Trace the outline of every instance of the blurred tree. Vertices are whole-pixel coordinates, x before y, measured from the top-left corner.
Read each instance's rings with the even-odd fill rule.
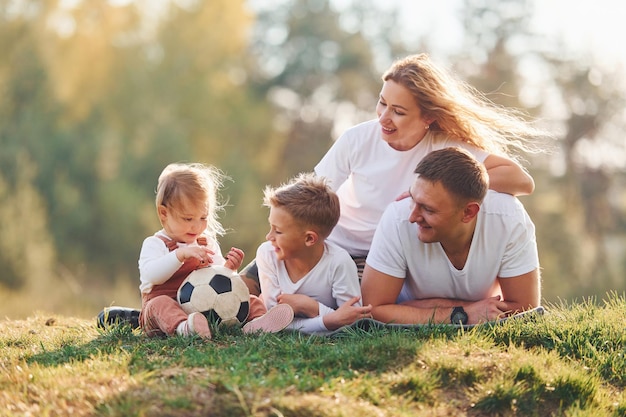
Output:
[[[231,208],[242,204],[247,179],[255,177],[255,167],[249,164],[258,152],[270,130],[270,121],[263,104],[246,92],[246,69],[245,50],[250,19],[241,2],[220,2],[200,1],[183,6],[173,3],[163,13],[151,36],[131,37],[132,44],[123,49],[123,55],[115,69],[114,78],[120,81],[111,92],[104,107],[107,132],[105,138],[119,141],[115,146],[107,139],[106,154],[117,156],[118,165],[111,165],[111,159],[103,155],[101,167],[117,168],[106,189],[110,191],[108,201],[119,209],[136,210],[126,218],[129,224],[123,227],[126,255],[120,252],[114,259],[126,259],[135,267],[141,240],[159,227],[154,208],[154,193],[159,172],[170,162],[196,161],[215,165],[234,179],[224,191],[224,200],[228,199],[231,204],[223,215],[225,226],[240,231],[239,221],[247,221],[247,216]],[[119,231],[109,229],[102,243],[109,247],[115,244]],[[138,203],[133,205],[114,200],[121,192]],[[114,212],[102,218],[102,225],[116,221]]]
[[[1,0],[0,5],[0,42],[5,52],[0,57],[0,104],[3,200],[26,181],[33,182],[33,191],[47,205],[40,213],[35,205],[23,212],[38,219],[32,224],[44,229],[49,226],[65,274],[76,276],[95,290],[117,278],[131,278],[136,283],[138,250],[144,237],[158,228],[153,202],[155,185],[159,173],[168,162],[197,161],[214,164],[226,171],[250,172],[246,161],[253,160],[268,133],[271,121],[263,107],[245,88],[247,33],[251,20],[242,2],[177,2],[165,3],[139,2],[120,7],[104,2],[80,2],[72,4],[50,0],[30,3]],[[12,275],[5,278],[16,285],[20,278]],[[46,211],[53,221],[45,225]]]
[[[620,134],[626,127],[623,112],[626,102],[626,86],[622,70],[618,68],[612,69],[584,63],[589,61],[556,53],[547,57],[552,67],[552,73],[562,101],[569,112],[563,122],[566,131],[560,142],[564,161],[563,184],[563,214],[568,220],[568,229],[575,232],[575,238],[578,244],[577,256],[568,255],[567,260],[577,268],[577,284],[574,295],[595,294],[611,289],[626,289],[623,277],[625,271],[622,267],[626,254],[626,243],[624,221],[626,214],[619,175],[623,176],[625,164],[623,158],[617,156],[626,154],[626,145]]]
[[[624,260],[624,228],[615,229],[624,215],[624,206],[617,206],[613,184],[615,168],[597,159],[601,152],[581,153],[581,145],[593,143],[624,150],[624,143],[608,145],[617,125],[624,125],[622,114],[626,92],[621,71],[601,69],[580,56],[572,56],[563,45],[547,43],[532,32],[529,24],[534,3],[528,0],[488,1],[467,1],[463,14],[466,44],[456,67],[467,76],[469,82],[498,104],[527,109],[533,116],[553,121],[549,128],[563,133],[558,142],[561,151],[545,156],[555,147],[546,141],[544,154],[520,155],[533,162],[531,169],[537,183],[537,190],[532,196],[522,198],[535,221],[544,277],[545,296],[550,299],[584,295],[601,295],[610,289],[623,289],[625,284],[614,278],[623,274],[619,257]],[[617,245],[617,262],[608,262],[607,241]],[[553,166],[562,157],[563,171],[554,176]],[[524,72],[534,69],[530,75]],[[616,241],[614,236],[623,236]]]
[[[2,226],[0,233],[0,286],[34,292],[44,293],[50,289],[49,283],[55,275],[49,271],[55,271],[55,252],[53,243],[47,228],[48,224],[44,202],[33,183],[35,169],[33,163],[23,152],[16,156],[17,164],[16,177],[8,180],[0,173],[0,222]]]
[[[342,131],[354,123],[375,117],[375,105],[380,87],[380,74],[375,66],[375,56],[382,53],[387,61],[388,55],[402,49],[399,43],[391,40],[387,43],[379,39],[387,48],[378,48],[368,40],[368,31],[371,23],[376,22],[377,34],[390,34],[395,21],[393,13],[381,13],[367,1],[351,3],[349,13],[341,14],[326,0],[289,0],[277,7],[257,8],[258,20],[253,34],[252,52],[261,68],[250,81],[259,94],[265,95],[277,111],[275,127],[284,134],[282,141],[274,142],[265,157],[272,172],[271,183],[285,181],[297,172],[310,171]]]
[[[31,290],[38,284],[40,288],[49,289],[47,283],[54,277],[55,263],[54,243],[49,228],[46,200],[40,190],[42,174],[39,164],[39,158],[52,150],[46,133],[55,129],[56,101],[49,94],[47,74],[39,53],[38,35],[32,29],[32,19],[22,15],[8,20],[4,14],[0,14],[0,62],[0,259],[0,286],[16,289]],[[8,5],[0,3],[0,11],[7,13]]]

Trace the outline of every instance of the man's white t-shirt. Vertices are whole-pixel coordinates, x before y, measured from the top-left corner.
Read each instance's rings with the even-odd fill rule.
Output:
[[[519,200],[511,195],[499,193],[490,190],[480,208],[468,257],[463,270],[458,270],[452,265],[439,242],[431,243],[422,243],[417,236],[417,225],[408,221],[411,210],[411,198],[391,204],[382,216],[367,259],[367,264],[379,271],[391,276],[406,279],[399,302],[410,299],[444,298],[477,301],[491,296],[497,282],[496,277],[507,278],[518,276],[533,271],[539,267],[534,225]]]
[[[274,249],[270,242],[264,242],[257,250],[256,259],[261,289],[261,296],[268,310],[277,304],[277,295],[282,294],[301,294],[309,296],[318,302],[320,315],[313,318],[295,318],[288,328],[306,333],[324,334],[329,332],[323,322],[323,316],[330,313],[353,297],[361,295],[359,281],[355,264],[347,252],[333,244],[326,242],[324,253],[318,264],[300,280],[293,282],[288,275],[284,262],[277,259]],[[361,302],[354,305],[362,306]]]
[[[338,223],[328,240],[347,250],[352,256],[367,256],[376,227],[385,208],[401,194],[407,191],[415,178],[414,170],[423,157],[434,150],[455,146],[464,148],[472,153],[480,163],[484,163],[488,153],[466,143],[448,138],[445,134],[429,131],[415,147],[406,151],[398,151],[390,147],[381,137],[381,127],[376,118],[355,126],[345,132],[333,145],[315,168],[315,174],[328,178],[330,187],[337,192],[340,201],[341,215]]]

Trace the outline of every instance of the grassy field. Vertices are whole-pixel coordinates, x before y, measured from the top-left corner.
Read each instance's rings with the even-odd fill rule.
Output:
[[[626,298],[613,293],[604,300],[547,306],[545,315],[462,331],[445,326],[427,326],[409,330],[382,328],[368,330],[352,329],[332,338],[310,337],[292,333],[272,335],[244,335],[240,329],[218,329],[212,342],[184,338],[150,339],[121,325],[102,330],[96,328],[95,321],[38,313],[26,319],[0,322],[0,416],[14,416],[350,416],[626,416]]]

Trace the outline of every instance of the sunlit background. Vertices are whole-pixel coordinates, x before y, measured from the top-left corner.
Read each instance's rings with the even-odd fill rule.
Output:
[[[373,117],[382,73],[395,58],[424,51],[500,104],[523,109],[532,121],[549,130],[555,136],[535,145],[538,152],[516,155],[536,180],[536,192],[521,198],[536,224],[546,304],[585,298],[601,301],[609,291],[626,291],[626,193],[624,189],[626,156],[626,47],[626,11],[609,0],[567,2],[563,0],[380,1],[348,0],[198,0],[160,1],[0,0],[0,317],[21,318],[37,311],[91,317],[110,304],[139,307],[137,259],[142,240],[159,228],[153,203],[156,178],[169,162],[197,161],[216,165],[230,177],[221,194],[227,205],[220,218],[229,232],[220,239],[222,248],[241,247],[250,261],[267,230],[267,211],[262,205],[262,188],[284,182],[297,172],[310,171],[340,133],[356,123]]]

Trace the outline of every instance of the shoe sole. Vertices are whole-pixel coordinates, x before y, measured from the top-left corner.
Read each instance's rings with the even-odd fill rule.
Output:
[[[270,333],[275,333],[284,329],[293,321],[294,315],[293,309],[288,304],[278,304],[269,310],[262,316],[247,323],[243,327],[243,333],[250,333],[261,332]]]

